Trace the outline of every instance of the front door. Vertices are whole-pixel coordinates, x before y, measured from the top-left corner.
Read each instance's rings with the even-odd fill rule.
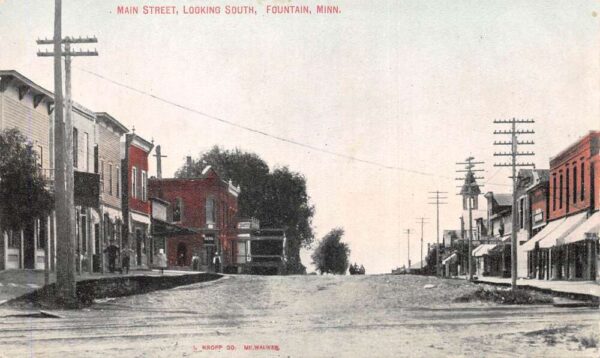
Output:
[[[23,232],[24,236],[24,245],[23,249],[24,255],[24,269],[35,269],[35,251],[34,222],[32,221],[27,224]]]

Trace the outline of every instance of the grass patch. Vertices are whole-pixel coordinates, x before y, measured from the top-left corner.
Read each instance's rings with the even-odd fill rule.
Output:
[[[586,349],[591,348],[597,348],[598,346],[598,338],[597,336],[593,334],[589,334],[589,335],[578,337],[578,340],[581,347]]]
[[[513,290],[509,289],[501,289],[493,287],[480,287],[475,291],[461,296],[454,299],[454,302],[472,302],[476,301],[491,302],[503,304],[551,304],[553,301],[551,296],[533,291],[522,289],[517,289]]]

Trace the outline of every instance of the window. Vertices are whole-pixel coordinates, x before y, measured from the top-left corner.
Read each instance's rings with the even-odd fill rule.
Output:
[[[556,209],[556,187],[557,183],[556,182],[556,176],[557,175],[553,174],[552,189],[552,210],[555,211]]]
[[[37,248],[39,249],[43,249],[46,247],[47,239],[46,231],[47,219],[43,217],[42,218],[38,220],[38,225],[37,230],[38,228],[37,237]]]
[[[40,174],[40,175],[45,176],[45,174],[43,171],[43,147],[38,145],[37,149],[38,155],[37,159],[36,157],[36,162],[38,170]]]
[[[525,217],[524,208],[524,198],[521,198],[519,201],[519,225],[522,230],[524,227],[524,215]]]
[[[541,208],[538,208],[535,210],[534,219],[535,224],[541,223],[543,220],[543,212]]]
[[[181,198],[177,198],[173,204],[173,221],[176,222],[180,222],[182,219],[182,202]]]
[[[143,201],[147,201],[147,172],[143,170],[142,169],[142,173],[141,192],[142,190],[141,196]]]
[[[132,183],[131,192],[131,196],[132,198],[136,198],[137,190],[137,169],[136,167],[132,167],[132,177],[131,179]]]
[[[112,195],[113,193],[113,178],[112,163],[109,163],[108,166],[108,184],[109,186],[108,191],[109,195]]]
[[[581,174],[580,187],[581,185],[580,192],[580,200],[583,201],[584,199],[584,177],[585,179],[584,170],[584,164],[582,161],[581,166],[581,171],[580,176]]]
[[[205,209],[206,213],[206,224],[215,224],[216,220],[216,207],[214,199],[210,198],[206,201]]]
[[[81,236],[82,250],[83,252],[87,252],[87,221],[86,217],[82,212],[81,219]]]
[[[568,213],[569,209],[569,205],[570,185],[570,172],[568,166],[566,169],[566,178],[565,197],[566,210]]]
[[[116,170],[116,196],[119,197],[120,197],[121,193],[121,174],[120,169],[117,165]]]
[[[87,173],[89,170],[89,155],[88,151],[89,141],[89,136],[87,132],[84,132],[83,137],[83,157],[84,169]]]
[[[575,165],[573,168],[573,198],[572,200],[574,205],[576,203],[577,199],[577,168]]]
[[[11,248],[19,248],[20,246],[20,231],[16,231],[12,230],[7,232],[8,238],[8,247]]]
[[[104,191],[104,161],[102,160],[100,160],[100,192],[103,193]]]
[[[78,166],[78,149],[79,151],[78,142],[78,129],[74,127],[73,130],[73,165],[76,169]]]
[[[562,209],[563,203],[563,176],[561,173],[559,180],[559,196],[560,194],[559,201],[559,209]]]

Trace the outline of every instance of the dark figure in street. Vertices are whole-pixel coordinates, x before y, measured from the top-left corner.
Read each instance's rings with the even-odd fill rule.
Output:
[[[108,254],[108,261],[109,271],[114,274],[116,267],[116,259],[118,254],[119,248],[113,244],[111,244],[103,251]]]

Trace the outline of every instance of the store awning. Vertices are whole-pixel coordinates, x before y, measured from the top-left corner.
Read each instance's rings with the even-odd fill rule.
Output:
[[[566,218],[561,218],[550,222],[540,231],[534,236],[521,246],[521,250],[526,251],[531,251],[535,249],[535,245],[540,241],[558,229],[566,220]]]
[[[497,246],[497,244],[483,244],[474,249],[471,256],[476,257],[480,257],[485,255],[489,255],[490,250],[491,250]]]
[[[456,253],[454,253],[442,261],[443,266],[444,265],[449,264],[456,262],[458,258]]]
[[[578,226],[567,236],[557,240],[557,245],[561,245],[568,244],[580,241],[585,240],[586,234],[590,233],[598,235],[600,234],[600,212],[596,212],[586,220]]]
[[[539,242],[539,248],[549,248],[557,246],[557,241],[563,239],[572,232],[578,226],[585,221],[587,214],[586,212],[582,212],[566,218],[563,224]]]

